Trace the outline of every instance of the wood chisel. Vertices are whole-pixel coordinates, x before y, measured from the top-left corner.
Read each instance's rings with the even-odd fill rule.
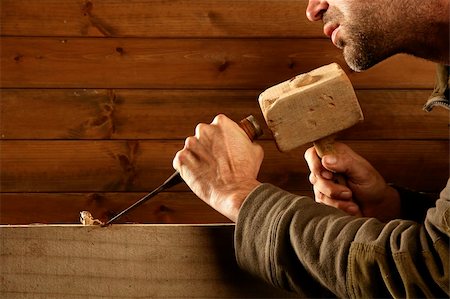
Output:
[[[125,214],[126,214],[143,204],[156,195],[162,191],[166,190],[184,181],[183,180],[180,174],[177,170],[163,183],[158,187],[133,204],[116,215],[104,224],[106,226],[112,223],[118,219]],[[242,128],[249,138],[252,141],[260,137],[263,133],[261,127],[254,117],[251,115],[244,119],[239,122],[239,126]]]

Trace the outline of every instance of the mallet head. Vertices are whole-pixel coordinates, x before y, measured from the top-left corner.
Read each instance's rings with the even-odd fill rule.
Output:
[[[285,152],[311,142],[314,142],[350,127],[363,120],[363,115],[351,82],[345,73],[338,64],[333,63],[295,77],[265,90],[259,97],[259,103],[264,117],[269,128],[272,132],[278,147],[280,151]]]

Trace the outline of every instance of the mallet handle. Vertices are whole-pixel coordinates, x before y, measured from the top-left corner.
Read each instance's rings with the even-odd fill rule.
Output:
[[[316,151],[321,160],[324,155],[334,154],[333,155],[337,154],[334,145],[336,136],[334,134],[329,136],[328,136],[318,140],[314,142],[314,144]],[[333,181],[341,185],[347,185],[346,179],[344,175],[340,173],[334,173],[333,176]]]

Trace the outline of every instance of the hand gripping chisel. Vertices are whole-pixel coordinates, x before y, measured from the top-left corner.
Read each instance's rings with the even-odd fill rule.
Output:
[[[177,170],[163,183],[158,187],[130,206],[113,217],[103,225],[107,226],[118,219],[125,214],[126,214],[143,204],[150,199],[162,191],[170,188],[184,181],[183,180],[180,174]],[[252,141],[260,137],[263,133],[261,127],[256,120],[252,115],[250,115],[244,119],[239,122],[239,126],[242,128],[249,138]]]

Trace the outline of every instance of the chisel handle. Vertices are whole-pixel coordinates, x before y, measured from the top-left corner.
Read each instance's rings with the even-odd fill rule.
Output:
[[[257,120],[255,119],[253,115],[249,115],[249,116],[243,119],[239,122],[239,125],[247,135],[251,141],[253,141],[257,139],[263,135],[263,132],[261,127]]]

